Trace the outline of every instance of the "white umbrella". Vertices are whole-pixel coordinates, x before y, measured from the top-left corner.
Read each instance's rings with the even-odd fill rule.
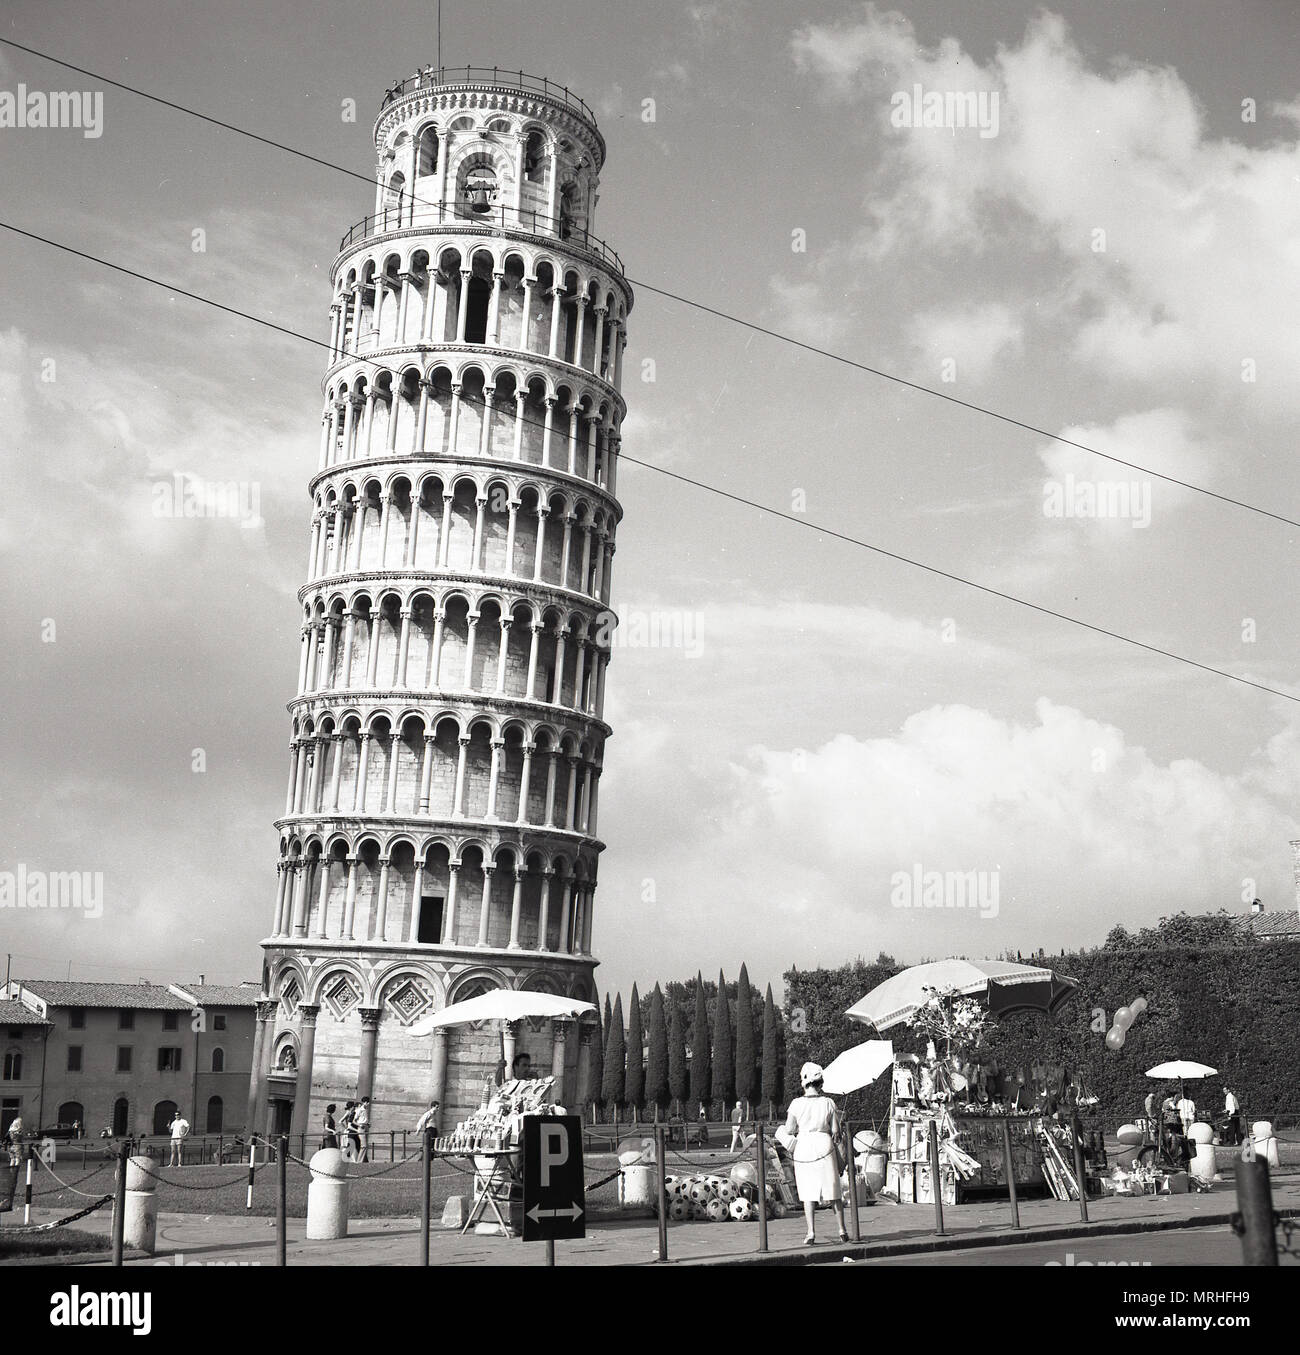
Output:
[[[948,959],[914,966],[884,981],[847,1011],[850,1019],[875,1026],[879,1032],[910,1019],[932,996],[932,990],[967,996],[980,995],[990,1000],[990,1010],[1014,1010],[1025,1007],[1053,1012],[1075,987],[1074,981],[1059,976],[1049,969],[1001,961]]]
[[[495,989],[477,997],[453,1004],[412,1026],[408,1033],[413,1036],[426,1035],[439,1028],[494,1019],[517,1020],[538,1017],[574,1017],[598,1011],[592,1003],[542,992],[523,991],[508,989]]]
[[[825,1067],[823,1087],[829,1094],[840,1095],[850,1093],[868,1085],[893,1063],[893,1046],[890,1040],[869,1040],[843,1052]]]
[[[1184,1079],[1199,1079],[1217,1075],[1217,1069],[1194,1061],[1182,1060],[1173,1060],[1159,1065],[1147,1071],[1146,1076],[1162,1080],[1178,1079],[1180,1086],[1180,1099],[1185,1095],[1183,1085]]]

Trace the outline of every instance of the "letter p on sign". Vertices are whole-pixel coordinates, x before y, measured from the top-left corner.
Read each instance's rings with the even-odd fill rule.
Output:
[[[549,1124],[543,1123],[541,1127],[540,1164],[540,1185],[542,1189],[549,1189],[552,1185],[552,1169],[562,1167],[569,1159],[569,1137],[567,1129],[563,1124]]]

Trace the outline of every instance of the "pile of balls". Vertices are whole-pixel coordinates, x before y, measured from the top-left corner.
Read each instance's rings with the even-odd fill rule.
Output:
[[[756,1184],[750,1179],[701,1174],[689,1176],[669,1176],[665,1180],[669,1217],[672,1221],[744,1222],[758,1219],[761,1208]],[[766,1213],[769,1218],[785,1216],[786,1207],[769,1184],[766,1189]]]

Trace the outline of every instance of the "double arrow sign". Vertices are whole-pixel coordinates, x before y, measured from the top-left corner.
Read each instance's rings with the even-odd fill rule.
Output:
[[[582,1216],[584,1212],[580,1205],[574,1204],[566,1207],[546,1209],[536,1206],[527,1211],[527,1216],[536,1222],[545,1218],[565,1218],[575,1220]]]

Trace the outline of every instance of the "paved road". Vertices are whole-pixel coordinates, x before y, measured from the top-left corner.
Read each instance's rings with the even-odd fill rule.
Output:
[[[1175,1267],[1197,1266],[1238,1267],[1242,1264],[1240,1242],[1225,1226],[1200,1229],[1184,1229],[1043,1243],[1027,1243],[919,1256],[860,1260],[855,1265],[884,1266],[916,1265],[937,1266],[998,1266],[1081,1265]],[[1283,1257],[1282,1265],[1300,1266],[1300,1258]]]

